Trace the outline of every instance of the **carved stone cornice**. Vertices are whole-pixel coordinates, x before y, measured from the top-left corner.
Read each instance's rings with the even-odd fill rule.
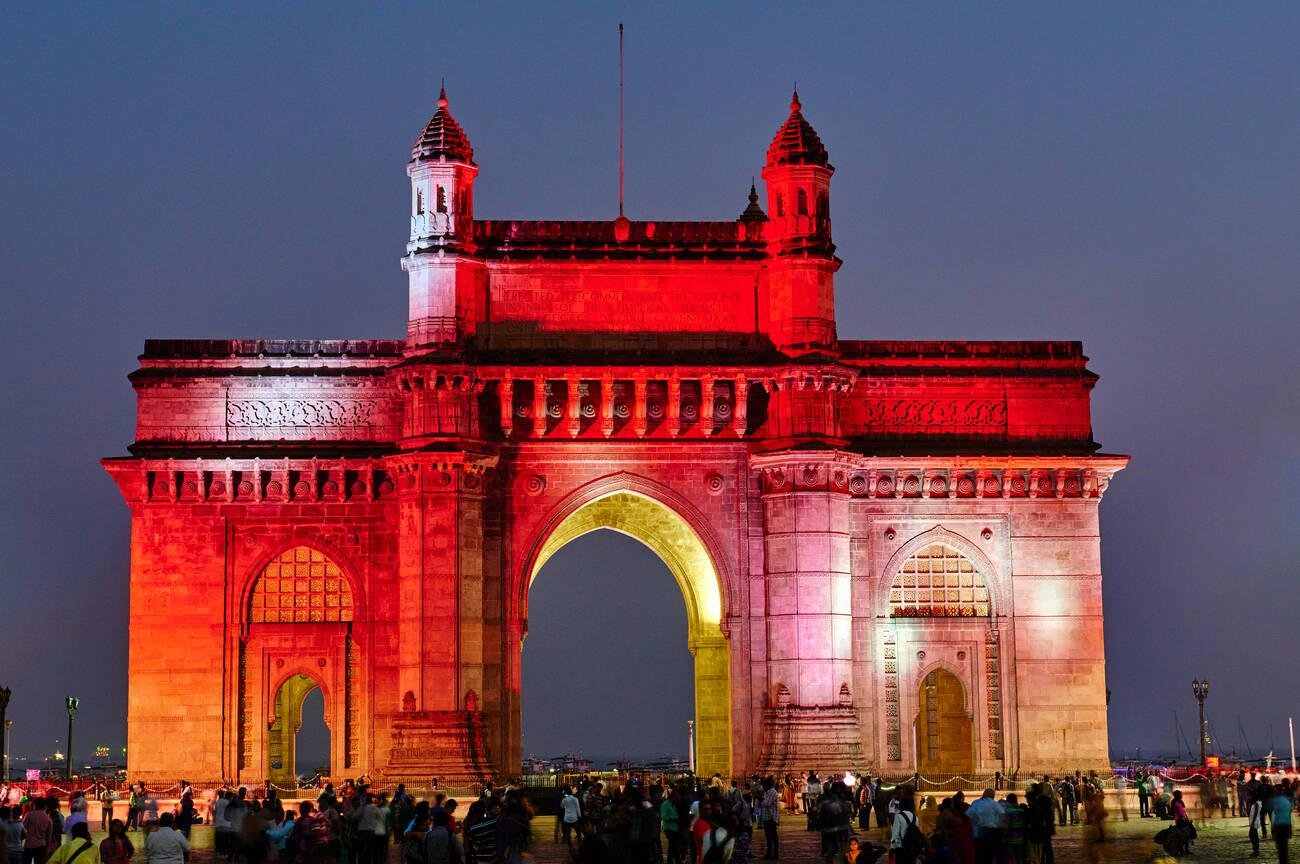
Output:
[[[982,499],[986,498],[1048,500],[1101,498],[1114,475],[1128,464],[1127,456],[1033,457],[866,457],[837,450],[819,451],[786,451],[751,456],[751,466],[759,475],[763,494],[818,490],[841,491],[855,498],[878,499]]]
[[[397,489],[393,475],[383,459],[316,458],[294,459],[105,459],[102,464],[114,479],[129,504],[199,504],[276,505],[290,503],[368,502],[392,496]]]
[[[396,455],[385,458],[385,465],[395,478],[400,494],[404,496],[455,492],[482,495],[485,489],[487,472],[495,468],[498,462],[497,455],[457,451],[447,452],[421,452]]]

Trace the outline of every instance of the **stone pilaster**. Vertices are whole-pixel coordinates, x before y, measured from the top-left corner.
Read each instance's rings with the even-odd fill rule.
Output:
[[[848,469],[831,453],[786,453],[756,457],[754,463],[761,473],[764,541],[764,585],[766,596],[767,707],[765,711],[762,767],[764,771],[862,764],[862,749],[852,697],[852,662]]]

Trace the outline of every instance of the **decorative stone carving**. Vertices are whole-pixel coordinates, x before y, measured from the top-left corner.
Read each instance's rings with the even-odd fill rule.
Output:
[[[975,400],[943,399],[925,400],[903,399],[866,399],[863,404],[864,425],[870,430],[890,433],[928,431],[941,427],[944,433],[963,432],[1004,432],[1006,424],[1006,404],[999,400]]]
[[[378,404],[372,400],[318,399],[240,399],[228,401],[226,408],[226,426],[231,427],[346,427],[369,424]]]

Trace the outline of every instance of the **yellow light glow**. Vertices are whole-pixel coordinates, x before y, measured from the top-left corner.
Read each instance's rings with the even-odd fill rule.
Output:
[[[568,542],[592,531],[604,528],[620,532],[641,542],[653,551],[665,562],[681,589],[686,602],[692,642],[707,634],[700,625],[712,625],[715,630],[721,621],[722,603],[718,577],[709,555],[699,537],[679,515],[657,501],[633,492],[615,492],[587,503],[569,516],[552,532],[539,553],[529,578],[530,584],[549,558]]]
[[[634,492],[617,491],[587,503],[565,518],[552,532],[537,555],[529,577],[529,586],[555,551],[577,538],[598,529],[612,529],[638,540],[656,553],[670,570],[684,597],[688,624],[688,642],[695,664],[696,758],[698,772],[706,777],[714,772],[730,777],[731,756],[730,709],[730,646],[721,628],[722,600],[719,575],[701,538],[680,515],[656,500]]]

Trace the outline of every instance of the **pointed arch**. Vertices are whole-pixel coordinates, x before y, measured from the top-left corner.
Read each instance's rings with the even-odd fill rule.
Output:
[[[687,499],[655,481],[629,472],[618,472],[580,487],[558,503],[534,532],[518,574],[511,599],[518,617],[526,619],[528,588],[547,559],[567,542],[600,527],[607,527],[637,539],[661,557],[673,572],[675,566],[697,568],[698,575],[687,580],[684,570],[673,574],[687,596],[689,615],[692,596],[697,601],[700,620],[718,624],[724,631],[728,613],[739,601],[732,595],[737,586],[728,559],[704,515]],[[647,543],[648,532],[645,525],[636,525],[634,519],[622,520],[619,525],[590,524],[585,530],[577,530],[582,521],[572,523],[566,530],[564,542],[552,542],[558,529],[579,511],[600,500],[619,494],[634,496],[637,500],[622,499],[642,514],[659,513],[675,524],[675,549],[653,538]],[[712,580],[702,578],[706,569],[712,574]]]
[[[696,761],[701,773],[730,775],[732,759],[731,693],[731,647],[723,626],[726,609],[726,586],[735,583],[725,576],[725,560],[707,528],[707,521],[687,500],[660,485],[624,472],[595,481],[574,492],[558,505],[536,531],[518,573],[513,600],[520,619],[526,621],[530,586],[551,556],[574,539],[601,528],[617,531],[638,540],[658,555],[667,566],[682,593],[686,609],[689,648],[694,658],[695,686]]]

